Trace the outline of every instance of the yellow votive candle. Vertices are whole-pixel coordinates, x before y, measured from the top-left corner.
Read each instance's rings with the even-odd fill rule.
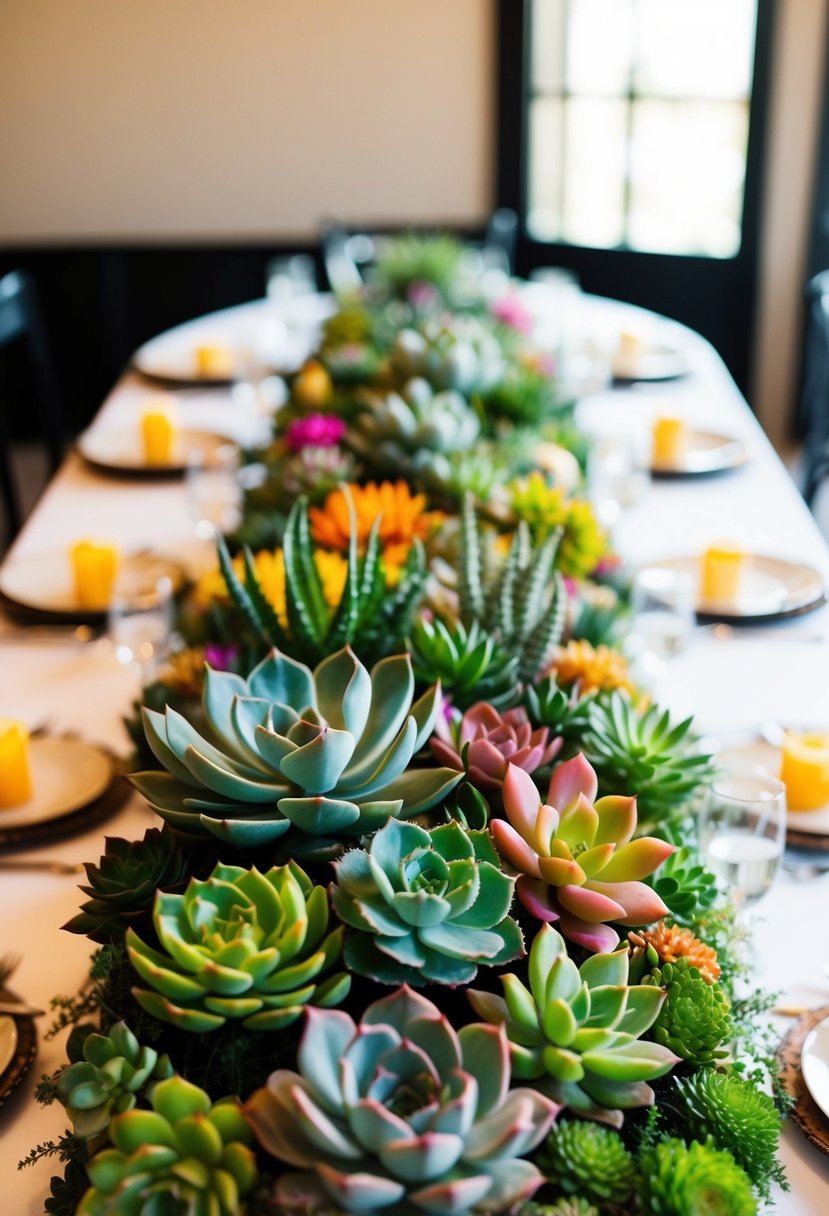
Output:
[[[785,732],[783,745],[780,774],[780,780],[785,784],[787,792],[787,803],[790,809],[796,811],[806,811],[817,810],[829,804],[829,733],[805,733]]]
[[[141,429],[145,460],[148,465],[165,465],[171,462],[175,437],[175,427],[168,411],[160,410],[147,410],[142,414]]]
[[[33,785],[28,751],[29,733],[24,724],[10,720],[0,720],[0,808],[7,809],[22,805],[32,797]]]
[[[205,343],[196,346],[194,352],[196,370],[197,376],[221,378],[231,378],[233,374],[233,351],[227,346],[220,343]]]
[[[84,540],[74,545],[70,552],[76,599],[79,607],[100,610],[106,609],[110,602],[119,562],[118,549],[113,545]]]
[[[675,465],[681,463],[687,449],[688,437],[688,429],[686,423],[677,417],[657,417],[652,426],[653,452],[653,459],[656,464]]]
[[[709,548],[702,556],[702,598],[708,601],[735,601],[738,595],[745,558],[745,554],[735,547],[722,545]]]

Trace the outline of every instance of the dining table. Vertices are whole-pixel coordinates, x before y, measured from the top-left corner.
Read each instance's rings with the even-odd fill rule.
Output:
[[[655,414],[680,415],[696,428],[728,434],[742,442],[747,458],[742,466],[717,476],[650,480],[613,522],[615,546],[632,568],[668,557],[697,554],[722,537],[736,538],[754,551],[811,565],[829,585],[829,549],[797,488],[718,354],[704,338],[679,324],[615,301],[584,297],[582,325],[621,331],[646,322],[682,352],[688,374],[664,381],[609,384],[581,400],[576,418],[591,435],[611,435],[648,427]],[[704,735],[729,741],[766,723],[829,725],[829,606],[820,606],[804,616],[732,629],[696,628],[684,650],[668,659],[659,680],[659,700],[678,716],[692,714]],[[77,863],[99,860],[106,835],[135,839],[159,820],[135,792],[106,822],[80,827],[72,836],[0,851],[0,955],[11,950],[21,958],[9,985],[26,1001],[47,1011],[54,995],[76,993],[89,973],[90,941],[60,929],[79,907],[81,875],[3,868],[7,858]],[[107,636],[48,638],[10,616],[0,618],[0,717],[79,736],[126,757],[131,746],[123,721],[141,690],[137,668],[121,664]],[[45,490],[5,558],[4,567],[40,555],[61,555],[80,537],[103,534],[125,551],[152,549],[194,568],[204,559],[204,542],[196,536],[184,480],[115,478],[92,468],[73,449]],[[752,934],[750,985],[778,993],[775,1005],[803,1009],[829,1005],[829,874],[782,868],[768,894],[748,912]],[[41,1212],[51,1176],[62,1168],[48,1159],[17,1172],[14,1165],[36,1145],[57,1137],[68,1123],[60,1105],[39,1107],[32,1098],[35,1082],[64,1063],[66,1031],[48,1038],[49,1012],[38,1020],[39,1040],[34,1068],[0,1110],[0,1158],[3,1162],[3,1211],[25,1216]],[[267,421],[231,384],[165,386],[183,423],[255,443]],[[791,1190],[776,1193],[768,1210],[798,1216],[829,1212],[829,1160],[788,1120],[782,1130],[781,1154]],[[131,365],[114,386],[90,426],[95,430],[127,425],[158,388]],[[262,329],[275,305],[262,300],[196,320],[183,333],[188,342],[205,335],[242,335]],[[777,1016],[781,1036],[791,1023]]]

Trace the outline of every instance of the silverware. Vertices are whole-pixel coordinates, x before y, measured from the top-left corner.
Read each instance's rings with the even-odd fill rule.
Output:
[[[0,870],[17,871],[41,871],[64,875],[84,873],[85,867],[83,863],[69,863],[54,859],[0,858]]]
[[[0,1001],[0,1014],[16,1016],[35,1017],[43,1016],[45,1011],[21,1002],[4,1001]]]

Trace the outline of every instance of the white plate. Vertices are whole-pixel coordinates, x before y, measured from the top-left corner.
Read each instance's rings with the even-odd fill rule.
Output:
[[[136,427],[95,427],[81,434],[77,441],[78,451],[88,463],[107,472],[117,472],[153,477],[162,474],[183,474],[186,470],[189,454],[198,451],[212,451],[228,446],[236,446],[231,438],[206,431],[185,429],[178,431],[173,444],[170,460],[162,464],[148,464],[145,460],[140,430]]]
[[[17,1026],[15,1020],[9,1016],[0,1016],[0,1077],[4,1073],[13,1059],[17,1048],[18,1038]]]
[[[32,738],[28,747],[34,792],[29,801],[17,807],[0,810],[0,829],[22,827],[54,819],[82,808],[101,796],[110,785],[114,773],[111,758],[97,747],[79,740],[56,737],[44,736]]]
[[[105,611],[82,608],[75,597],[68,547],[64,550],[36,554],[7,562],[0,570],[0,592],[15,605],[24,609],[88,620],[104,619]],[[170,578],[175,590],[181,585],[183,576],[180,566],[169,558],[154,554],[141,552],[122,556],[120,574],[144,578],[150,584],[163,577]]]
[[[801,1052],[801,1069],[804,1082],[816,1104],[825,1116],[829,1117],[829,1017],[814,1027],[805,1039]]]
[[[686,358],[681,350],[671,345],[648,342],[634,352],[617,354],[612,363],[612,374],[616,381],[657,381],[674,379],[687,375],[690,369]]]
[[[772,618],[795,615],[822,604],[824,597],[824,584],[820,572],[808,565],[759,554],[746,554],[739,597],[735,600],[707,600],[698,592],[695,608],[698,613],[725,621]],[[698,583],[701,559],[696,556],[684,556],[652,562],[651,566],[688,572]]]
[[[760,770],[774,777],[779,777],[781,768],[781,749],[761,737],[754,740],[737,746],[724,748],[718,752],[715,758],[716,762],[730,769],[750,771]],[[828,806],[812,811],[799,811],[787,810],[786,821],[788,827],[799,832],[814,834],[820,836],[829,835],[829,804]]]
[[[737,439],[712,432],[693,430],[688,435],[686,448],[678,462],[651,460],[651,471],[657,474],[686,475],[702,475],[718,472],[737,467],[744,463],[747,457],[744,445]]]

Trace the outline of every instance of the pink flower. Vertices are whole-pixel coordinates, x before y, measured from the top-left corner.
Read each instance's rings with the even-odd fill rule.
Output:
[[[208,665],[216,671],[220,672],[231,671],[234,663],[239,655],[239,647],[233,644],[225,645],[209,642],[204,646],[204,658]]]
[[[457,770],[466,771],[469,781],[477,788],[485,792],[498,792],[506,775],[508,763],[530,773],[549,762],[560,749],[563,741],[559,739],[548,742],[549,730],[546,726],[533,731],[525,709],[519,707],[500,713],[488,702],[478,702],[461,717],[438,718],[430,745],[433,754],[440,763]]]
[[[292,451],[298,452],[307,447],[332,447],[340,442],[345,432],[345,424],[342,418],[329,414],[311,413],[290,423],[285,434],[285,442]]]
[[[433,308],[439,299],[439,294],[435,285],[427,280],[417,280],[409,284],[407,291],[407,298],[412,307],[418,310],[427,310]]]
[[[502,324],[523,334],[528,335],[532,333],[534,323],[532,314],[516,292],[512,292],[491,303],[490,309],[493,317]]]

